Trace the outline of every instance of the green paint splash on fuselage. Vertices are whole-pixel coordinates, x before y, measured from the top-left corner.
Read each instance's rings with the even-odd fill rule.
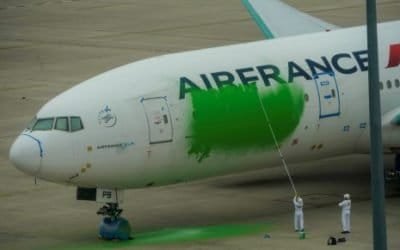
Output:
[[[273,147],[275,143],[262,108],[260,103],[260,99],[267,113],[275,134],[278,143],[282,142],[294,132],[298,125],[302,116],[304,108],[304,92],[300,85],[284,83],[270,87],[261,93],[255,84],[247,85],[228,85],[218,90],[214,89],[208,90],[196,90],[191,92],[193,115],[190,126],[191,140],[191,144],[188,153],[195,156],[200,161],[209,156],[211,151],[234,152],[269,148]]]

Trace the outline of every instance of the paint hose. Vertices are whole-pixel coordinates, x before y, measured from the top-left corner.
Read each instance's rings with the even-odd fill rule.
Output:
[[[283,155],[278,142],[274,131],[270,121],[269,117],[265,108],[262,102],[260,95],[258,93],[259,102],[265,117],[266,122],[272,135],[273,139],[283,166],[287,175],[293,191],[295,196],[299,195],[298,194],[293,180],[288,167],[285,159]]]

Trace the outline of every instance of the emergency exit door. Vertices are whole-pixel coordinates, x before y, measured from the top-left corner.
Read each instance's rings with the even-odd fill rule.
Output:
[[[334,73],[330,72],[328,73],[324,73],[313,76],[315,81],[319,100],[319,118],[321,119],[330,117],[339,116],[340,114],[340,95],[336,79]]]
[[[171,118],[167,101],[165,97],[157,97],[151,98],[142,99],[142,102],[147,121],[148,127],[149,139],[149,143],[152,144],[160,143],[171,142],[173,137],[173,130]]]

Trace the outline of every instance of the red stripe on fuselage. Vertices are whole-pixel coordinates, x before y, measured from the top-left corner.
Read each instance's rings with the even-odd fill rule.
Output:
[[[399,66],[400,64],[400,44],[394,44],[390,46],[390,54],[388,66],[385,68],[390,68]]]

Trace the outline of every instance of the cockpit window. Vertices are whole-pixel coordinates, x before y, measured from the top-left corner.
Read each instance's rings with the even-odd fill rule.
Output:
[[[72,132],[76,131],[81,130],[83,129],[83,125],[80,117],[71,117],[70,119],[71,125],[71,132]]]
[[[38,130],[51,130],[53,127],[54,118],[46,118],[42,119],[38,119],[36,123],[35,124],[32,129],[33,131]]]
[[[73,132],[78,131],[84,129],[84,127],[81,118],[76,116],[71,116],[73,117],[58,117],[41,118],[39,119],[36,117],[28,124],[27,129],[33,131],[41,131],[52,130],[52,129],[69,132]]]
[[[69,117],[59,117],[56,119],[55,128],[56,130],[67,131],[69,131],[68,118]]]
[[[34,125],[36,124],[37,120],[37,119],[35,116],[29,123],[27,127],[28,130],[32,130]]]

